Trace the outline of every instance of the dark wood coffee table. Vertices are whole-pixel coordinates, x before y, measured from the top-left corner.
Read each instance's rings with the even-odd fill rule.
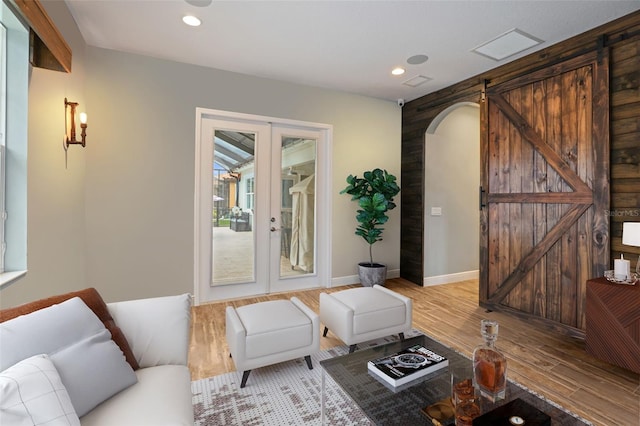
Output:
[[[470,360],[458,352],[439,343],[426,336],[422,335],[400,342],[391,343],[357,351],[352,353],[319,362],[322,368],[322,425],[325,421],[325,387],[330,386],[333,380],[353,401],[373,424],[380,425],[396,424],[401,425],[433,425],[430,419],[421,412],[425,407],[449,397],[451,393],[449,369],[445,368],[431,375],[427,379],[408,386],[394,392],[370,375],[367,368],[367,361],[394,353],[411,345],[420,344],[449,359],[449,368],[471,364]],[[583,425],[588,424],[571,414],[547,402],[513,382],[509,382],[505,399],[494,403],[483,399],[482,404],[482,413],[487,412],[515,399],[520,398],[549,415],[552,420],[552,425]]]

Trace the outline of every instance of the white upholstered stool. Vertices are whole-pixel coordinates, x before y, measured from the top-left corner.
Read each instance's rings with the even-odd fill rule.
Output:
[[[320,320],[325,326],[323,334],[325,337],[329,329],[350,347],[350,352],[354,351],[358,343],[398,333],[401,340],[404,339],[404,332],[410,330],[412,325],[412,300],[377,284],[371,287],[355,288],[332,293],[320,293]]]
[[[251,370],[257,368],[301,357],[305,358],[308,368],[313,369],[309,355],[319,351],[319,320],[318,315],[301,302],[298,298],[294,297],[290,300],[277,300],[264,302],[243,306],[236,309],[230,306],[226,310],[226,336],[231,355],[238,371],[243,371],[241,389],[245,386]]]

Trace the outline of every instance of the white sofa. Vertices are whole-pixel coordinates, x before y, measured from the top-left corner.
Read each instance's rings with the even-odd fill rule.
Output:
[[[136,371],[124,358],[123,353],[114,342],[98,316],[78,297],[16,317],[0,324],[0,344],[4,347],[0,356],[0,389],[3,393],[0,403],[0,424],[12,424],[35,411],[47,406],[46,393],[39,389],[33,393],[32,402],[23,396],[29,386],[19,382],[33,370],[48,377],[39,380],[38,384],[51,382],[53,377],[56,406],[40,416],[58,416],[61,409],[67,418],[50,424],[93,426],[192,426],[194,421],[190,374],[187,364],[189,343],[191,298],[189,294],[184,295],[134,300],[107,304],[108,312],[124,335],[139,367]],[[94,392],[102,392],[102,397],[93,397]],[[78,329],[85,335],[78,338]],[[34,381],[26,382],[33,388]],[[18,401],[11,406],[11,399]]]
[[[123,332],[140,366],[135,372],[138,380],[136,384],[120,392],[98,406],[88,414],[80,418],[81,426],[193,426],[194,420],[191,387],[191,380],[187,362],[188,357],[191,297],[186,293],[185,295],[127,301],[107,304],[108,308],[116,323]]]

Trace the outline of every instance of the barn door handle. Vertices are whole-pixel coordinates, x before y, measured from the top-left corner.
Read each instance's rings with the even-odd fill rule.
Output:
[[[482,210],[485,206],[486,208],[486,204],[484,201],[484,196],[486,192],[481,185],[479,188],[479,209]]]

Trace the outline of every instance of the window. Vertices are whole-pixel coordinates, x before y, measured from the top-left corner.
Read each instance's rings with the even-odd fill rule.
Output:
[[[0,141],[0,188],[3,188],[0,192],[0,273],[4,273],[4,259],[6,251],[5,228],[6,217],[5,202],[5,153],[4,134],[4,130],[1,130],[2,135],[0,135],[2,141]]]
[[[254,195],[255,179],[256,178],[252,177],[247,179],[246,184],[246,205],[245,210],[253,210],[254,206]]]
[[[6,134],[6,113],[0,114],[0,273],[4,272],[4,257],[6,250],[5,231],[5,221],[6,217],[5,208],[5,156]],[[0,111],[6,112],[7,101],[6,84],[6,73],[7,69],[6,62],[6,52],[7,48],[6,37],[6,27],[0,22]]]
[[[28,115],[29,43],[29,31],[17,17],[8,4],[3,1],[1,5],[0,24],[2,34],[0,58],[0,116],[0,149],[2,157],[0,163],[0,201],[0,236],[2,240],[2,263],[3,269],[0,273],[0,288],[23,274],[27,268],[27,141]]]

